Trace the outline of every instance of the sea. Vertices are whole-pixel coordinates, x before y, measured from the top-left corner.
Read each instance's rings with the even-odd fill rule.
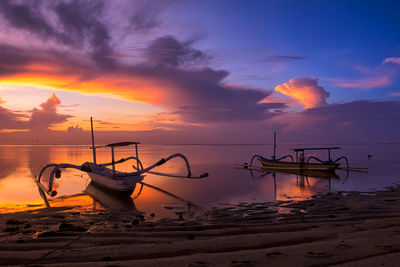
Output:
[[[273,156],[273,144],[219,144],[161,145],[139,144],[139,157],[145,167],[176,153],[183,153],[189,160],[193,174],[209,173],[208,177],[201,179],[174,178],[147,174],[144,179],[145,185],[138,184],[132,195],[123,197],[93,185],[86,173],[72,169],[62,170],[61,179],[55,179],[54,189],[58,191],[56,196],[44,199],[39,193],[35,180],[41,169],[48,163],[67,163],[79,165],[92,159],[92,152],[87,145],[6,145],[0,146],[0,213],[17,212],[45,208],[46,199],[51,207],[70,207],[80,211],[97,211],[107,209],[129,209],[146,213],[159,218],[175,216],[194,207],[207,208],[239,205],[245,203],[287,201],[303,201],[316,195],[336,192],[361,191],[366,193],[389,188],[400,184],[400,144],[277,144],[276,156],[295,155],[291,149],[305,147],[326,147],[333,146],[342,148],[330,151],[333,160],[345,154],[353,171],[337,170],[334,174],[309,176],[292,173],[284,173],[263,171],[258,168],[244,169],[243,165],[250,162],[253,155]],[[174,174],[186,174],[185,162],[176,158],[157,168],[156,171]],[[97,163],[111,162],[110,148],[97,149]],[[134,154],[133,147],[117,147],[115,151],[115,159],[125,158]],[[127,172],[132,171],[133,160],[116,165],[118,169]],[[306,156],[316,156],[322,159],[328,159],[327,151],[310,151]],[[45,182],[49,174],[45,171],[43,178]],[[256,160],[255,165],[261,165]]]

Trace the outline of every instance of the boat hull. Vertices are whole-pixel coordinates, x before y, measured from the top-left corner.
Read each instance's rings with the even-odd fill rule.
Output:
[[[325,163],[311,163],[307,164],[303,162],[296,162],[276,161],[264,159],[259,159],[259,160],[264,167],[274,168],[277,169],[298,170],[308,170],[329,171],[335,171],[339,164],[335,164],[333,163],[329,164]]]
[[[112,190],[123,192],[133,192],[135,188],[137,183],[142,181],[144,177],[145,176],[139,175],[128,176],[122,177],[112,177],[106,176],[93,172],[88,174],[91,179],[92,182],[99,185]]]

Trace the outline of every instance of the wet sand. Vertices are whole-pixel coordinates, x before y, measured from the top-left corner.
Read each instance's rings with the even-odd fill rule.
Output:
[[[397,266],[400,261],[400,188],[392,188],[387,191],[368,193],[355,192],[337,193],[314,197],[304,202],[246,203],[224,208],[213,208],[193,213],[178,213],[176,218],[155,220],[153,215],[122,211],[82,211],[78,212],[71,207],[60,207],[0,215],[0,265],[65,266],[258,266]]]

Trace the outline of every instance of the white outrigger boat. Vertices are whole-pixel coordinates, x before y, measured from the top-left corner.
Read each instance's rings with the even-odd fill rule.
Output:
[[[61,169],[71,168],[86,172],[89,176],[92,182],[103,187],[116,191],[133,193],[137,183],[139,183],[143,180],[146,173],[170,177],[198,179],[203,178],[208,176],[208,172],[198,176],[192,175],[189,163],[187,159],[183,154],[177,153],[162,159],[146,168],[143,167],[138,155],[138,146],[139,142],[124,142],[114,143],[102,146],[95,146],[94,143],[93,123],[91,117],[91,124],[92,146],[89,148],[93,150],[93,162],[86,162],[81,165],[76,165],[67,163],[53,164],[49,164],[43,167],[37,177],[36,182],[39,188],[51,196],[55,196],[58,192],[53,189],[53,184],[54,178],[61,178]],[[187,175],[183,175],[164,173],[152,171],[155,168],[164,164],[174,158],[180,158],[184,160],[187,168]],[[114,151],[116,147],[131,146],[132,144],[135,148],[135,155],[127,158],[122,158],[116,161],[114,155]],[[111,149],[111,162],[108,163],[98,164],[96,160],[96,149],[108,147]],[[136,164],[132,166],[134,170],[133,172],[124,172],[116,170],[116,165],[127,161],[129,160],[134,160]],[[49,168],[52,169],[49,176],[48,186],[45,186],[41,181],[43,173]]]

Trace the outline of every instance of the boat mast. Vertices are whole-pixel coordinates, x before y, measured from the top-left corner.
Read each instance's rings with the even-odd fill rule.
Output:
[[[91,134],[92,142],[93,158],[93,162],[95,166],[97,165],[96,160],[96,150],[95,146],[94,139],[93,124],[92,117],[90,117],[91,127]]]
[[[276,158],[276,132],[274,132],[274,149],[273,160],[277,159]]]

